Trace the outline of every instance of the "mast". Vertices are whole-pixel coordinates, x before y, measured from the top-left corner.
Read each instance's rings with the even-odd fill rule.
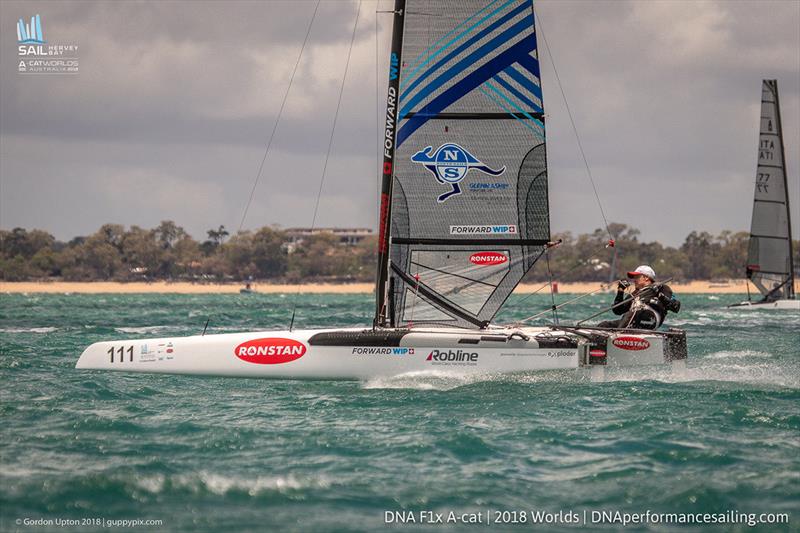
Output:
[[[795,295],[794,286],[794,270],[793,245],[791,227],[791,221],[788,182],[788,173],[785,160],[784,144],[781,115],[779,100],[777,80],[771,80],[771,83],[774,87],[777,126],[781,148],[781,153],[782,159],[781,163],[783,172],[784,188],[786,196],[785,204],[787,220],[787,233],[789,241],[789,271],[788,288],[785,292],[788,299],[794,299]]]
[[[404,23],[405,0],[395,0],[393,13],[394,17],[392,35],[385,127],[384,148],[380,201],[379,224],[378,258],[376,288],[376,305],[374,323],[374,327],[382,327],[386,325],[387,311],[387,282],[389,274],[391,203],[394,174],[394,162],[397,134],[399,89]]]

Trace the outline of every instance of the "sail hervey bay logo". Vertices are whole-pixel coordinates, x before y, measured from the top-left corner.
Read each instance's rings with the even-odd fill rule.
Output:
[[[235,349],[235,355],[239,358],[249,363],[262,364],[277,364],[286,363],[298,359],[304,355],[306,351],[306,346],[301,342],[292,339],[282,338],[262,338],[260,339],[255,339],[239,344]]]
[[[23,19],[19,19],[16,29],[19,44],[45,44],[44,36],[43,35],[40,15],[38,14],[31,18],[29,25]]]
[[[475,169],[493,176],[499,176],[505,172],[505,166],[498,170],[494,170],[484,164],[462,147],[453,143],[442,144],[434,153],[432,146],[428,146],[411,157],[411,161],[422,165],[433,174],[440,183],[450,185],[452,189],[438,196],[437,200],[440,204],[453,196],[461,194],[460,182],[466,177],[470,169]]]

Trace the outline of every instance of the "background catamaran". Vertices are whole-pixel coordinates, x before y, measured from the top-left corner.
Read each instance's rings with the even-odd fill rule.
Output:
[[[572,368],[595,365],[646,365],[686,359],[686,340],[683,331],[614,331],[578,326],[494,326],[490,322],[524,276],[549,249],[550,233],[544,114],[533,8],[531,0],[465,1],[457,5],[397,0],[395,4],[386,113],[380,202],[379,243],[375,317],[371,328],[277,331],[94,343],[83,352],[76,367],[89,369],[274,378],[365,378],[419,371],[443,371],[463,373],[515,372]]]
[[[730,307],[754,309],[789,309],[800,310],[800,300],[795,300],[793,251],[787,177],[777,80],[762,80],[762,90],[759,145],[752,219],[746,271],[746,276],[760,292],[761,299],[754,302],[748,296],[748,300]]]

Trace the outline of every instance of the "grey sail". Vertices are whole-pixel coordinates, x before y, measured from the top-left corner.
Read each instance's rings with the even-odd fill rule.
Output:
[[[764,298],[769,300],[794,299],[793,268],[790,213],[777,81],[763,79],[762,90],[759,144],[753,209],[746,272],[747,276],[759,290]]]
[[[397,132],[392,185],[389,303],[392,324],[433,323],[478,328],[489,322],[542,253],[550,237],[544,119],[533,7],[531,0],[435,2],[407,0],[405,6],[397,106]]]

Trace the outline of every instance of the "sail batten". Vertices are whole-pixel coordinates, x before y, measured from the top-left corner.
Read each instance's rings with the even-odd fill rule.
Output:
[[[391,205],[390,300],[394,325],[401,326],[411,323],[437,323],[467,327],[484,327],[493,317],[528,270],[533,267],[550,238],[544,115],[532,0],[469,0],[430,2],[423,0],[406,0],[401,58],[411,58],[400,65]]]
[[[766,300],[794,299],[792,250],[790,213],[778,91],[776,80],[762,80],[762,91],[758,158],[746,274]]]

